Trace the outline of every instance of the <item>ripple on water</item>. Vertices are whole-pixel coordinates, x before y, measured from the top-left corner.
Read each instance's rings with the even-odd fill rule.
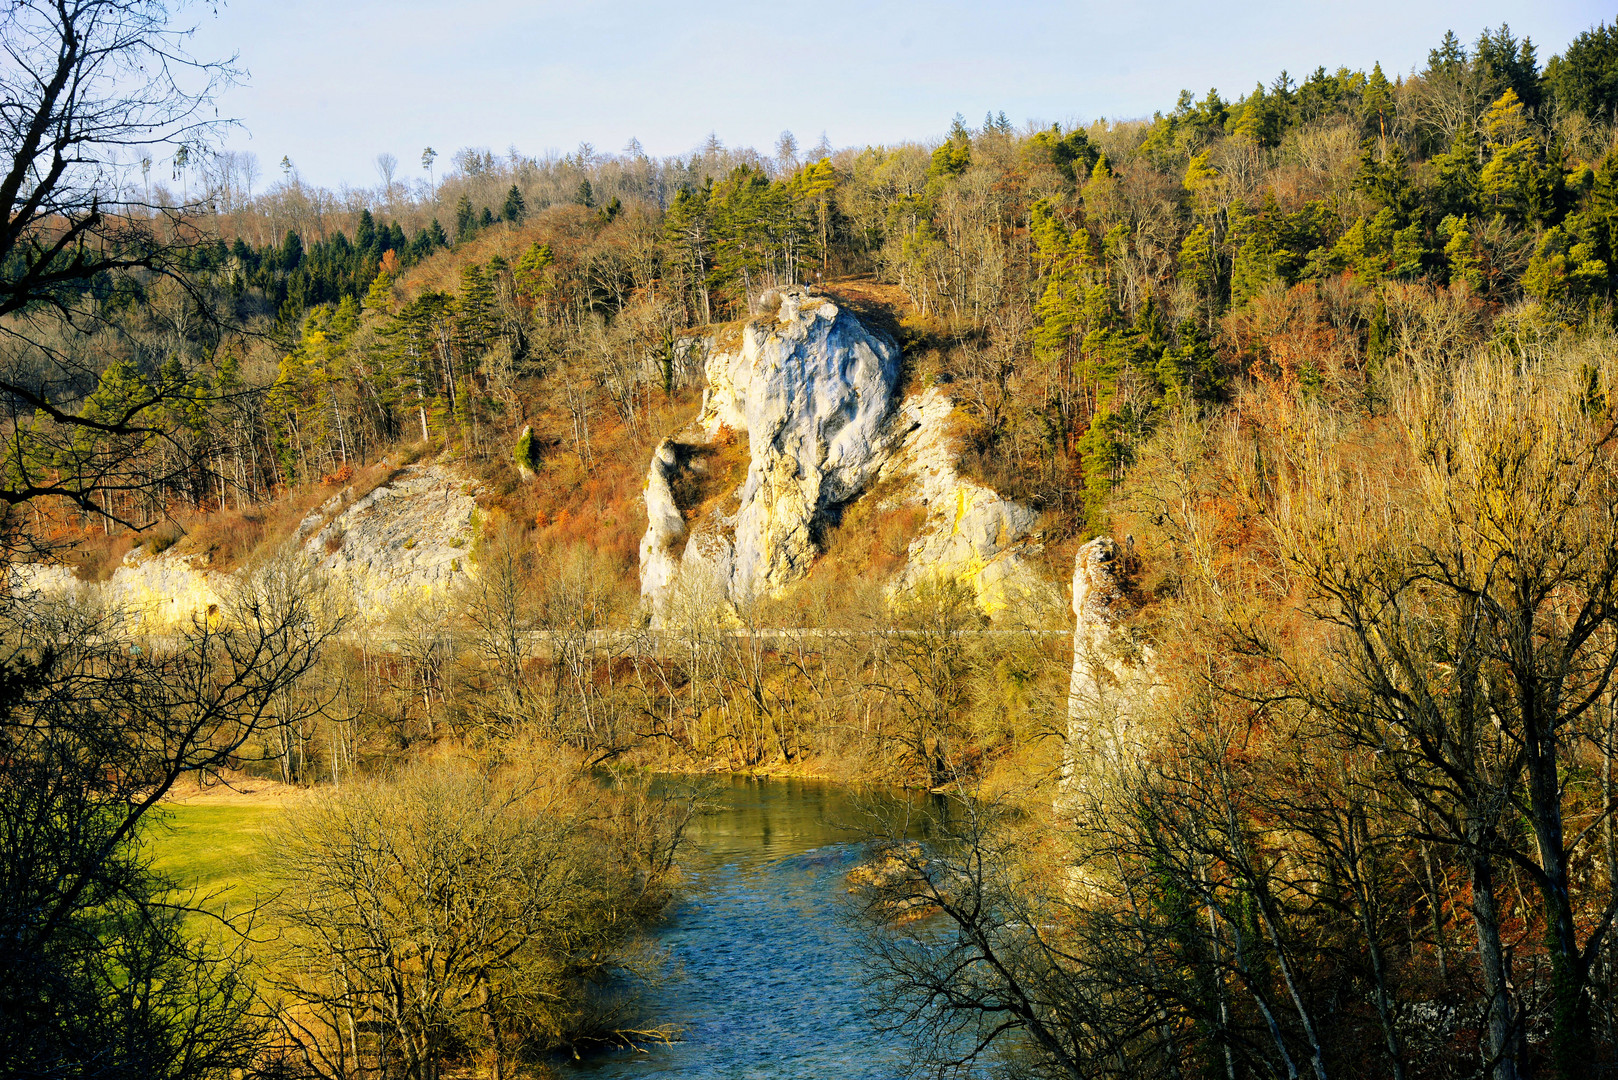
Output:
[[[856,816],[846,794],[834,786],[803,781],[758,781],[739,778],[719,796],[720,811],[697,822],[689,892],[658,933],[658,943],[668,950],[676,976],[650,992],[647,1015],[682,1028],[682,1041],[641,1052],[614,1050],[571,1065],[568,1070],[598,1078],[653,1076],[885,1080],[902,1075],[903,1045],[873,1032],[864,1016],[859,937],[842,919],[845,874],[858,857],[858,848],[838,826]]]

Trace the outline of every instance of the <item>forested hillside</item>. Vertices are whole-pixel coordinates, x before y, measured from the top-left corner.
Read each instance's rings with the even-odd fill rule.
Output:
[[[1593,30],[1542,71],[1532,45],[1501,28],[1468,45],[1448,36],[1414,76],[1318,68],[1300,83],[1285,73],[1237,98],[1188,94],[1154,119],[1027,131],[991,115],[976,129],[958,117],[944,142],[830,151],[803,161],[788,135],[772,157],[710,145],[687,160],[579,152],[544,161],[463,150],[436,187],[392,181],[376,192],[308,190],[292,173],[259,197],[242,193],[237,159],[210,163],[215,182],[186,266],[205,287],[189,297],[126,278],[89,283],[89,301],[130,325],[85,407],[111,414],[155,384],[187,433],[196,467],[127,497],[119,515],[146,522],[176,507],[255,501],[369,459],[398,442],[423,442],[482,461],[508,458],[522,428],[548,409],[567,417],[535,428],[543,452],[573,455],[591,472],[593,438],[620,426],[643,438],[655,408],[694,373],[679,369],[676,341],[688,328],[742,316],[769,285],[871,276],[903,290],[916,379],[949,384],[966,417],[969,464],[993,484],[1050,512],[1058,536],[1100,527],[1108,493],[1164,418],[1180,407],[1230,400],[1235,380],[1274,381],[1375,407],[1377,371],[1401,348],[1458,348],[1496,334],[1551,335],[1605,305],[1617,273],[1618,160],[1610,151],[1609,30]],[[51,470],[53,449],[31,445],[26,421],[10,449],[16,468]]]
[[[265,191],[244,154],[175,156],[171,191],[143,169],[114,216],[92,183],[49,207],[0,184],[22,224],[0,242],[5,543],[13,587],[0,608],[0,824],[29,840],[0,859],[0,954],[79,995],[54,1028],[32,977],[0,991],[1,1037],[46,1075],[89,1075],[75,1051],[98,1022],[203,1062],[157,1069],[158,1050],[114,1075],[360,1077],[539,1074],[581,1046],[655,1039],[615,988],[650,969],[636,942],[673,900],[689,806],[648,782],[649,771],[792,771],[931,793],[867,822],[873,862],[847,882],[870,934],[871,1010],[931,1074],[1086,1077],[1592,1077],[1618,1069],[1618,854],[1614,675],[1618,670],[1618,323],[1618,29],[1599,25],[1547,60],[1507,28],[1440,40],[1418,72],[1330,70],[1178,99],[1151,118],[1050,126],[957,116],[941,140],[803,151],[789,132],[769,154],[720,144],[656,161],[638,146],[537,159],[466,148],[407,182],[384,154],[375,190],[311,188],[287,159]],[[801,523],[813,564],[772,596],[671,591],[656,621],[636,582],[649,464],[705,401],[703,350],[775,322],[785,285],[833,299],[896,354],[868,427],[922,395],[944,404],[954,470],[1038,514],[1023,546],[1035,579],[997,613],[949,574],[893,579],[930,511],[896,497],[891,474]],[[237,769],[315,791],[270,844],[286,893],[268,912],[282,938],[253,962],[194,945],[139,850],[146,816],[183,777]],[[404,478],[457,504],[443,591],[408,596],[362,623],[310,560],[343,548],[342,512]],[[166,550],[233,578],[229,596],[169,634],[149,634],[93,591],[28,592],[20,564],[65,559],[85,583]],[[671,535],[695,506],[720,516],[747,465],[747,434],[717,421],[697,471],[664,473]],[[417,948],[427,925],[464,951]],[[448,881],[441,904],[413,881]]]

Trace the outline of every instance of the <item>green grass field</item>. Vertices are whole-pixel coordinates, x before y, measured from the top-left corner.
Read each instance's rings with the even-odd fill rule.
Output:
[[[217,911],[222,905],[234,913],[263,900],[268,888],[266,872],[266,829],[283,810],[274,804],[210,805],[166,805],[162,811],[163,820],[150,830],[148,839],[155,869],[173,878],[183,889],[197,889],[204,906]]]

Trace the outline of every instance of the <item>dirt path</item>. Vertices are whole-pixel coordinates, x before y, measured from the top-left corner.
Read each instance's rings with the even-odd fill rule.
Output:
[[[189,805],[281,805],[299,796],[302,789],[271,779],[251,776],[240,772],[225,770],[214,776],[207,776],[205,784],[200,777],[192,776],[180,779],[166,798],[165,802]]]

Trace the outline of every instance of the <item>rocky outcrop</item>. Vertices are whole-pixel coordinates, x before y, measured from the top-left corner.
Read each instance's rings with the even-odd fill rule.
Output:
[[[361,623],[375,623],[406,597],[445,593],[475,572],[469,557],[477,526],[476,488],[444,465],[434,464],[402,468],[393,478],[356,500],[351,489],[334,496],[303,520],[291,538],[343,589]],[[130,552],[105,584],[79,583],[65,566],[23,565],[11,568],[9,587],[14,595],[96,589],[103,603],[127,612],[141,629],[154,632],[216,614],[231,586],[232,575],[212,570],[208,553],[187,551],[184,541],[157,555],[142,547]]]
[[[80,582],[69,567],[58,564],[22,564],[11,566],[7,586],[12,597],[26,601],[36,597],[82,595],[123,614],[132,628],[150,632],[188,623],[195,618],[207,619],[217,614],[229,587],[230,576],[209,570],[206,555],[153,554],[143,547],[128,553],[106,582]]]
[[[665,438],[654,453],[644,495],[649,524],[639,548],[641,589],[644,597],[663,597],[672,585],[679,563],[674,547],[686,538],[686,526],[672,490],[673,474],[682,464],[677,444]]]
[[[904,435],[897,451],[883,469],[883,478],[905,481],[906,497],[929,508],[923,531],[909,546],[906,564],[894,585],[898,588],[910,587],[927,575],[947,575],[972,584],[982,609],[994,616],[1036,583],[1025,557],[1037,548],[1036,512],[960,475],[956,467],[957,449],[949,428],[954,404],[935,386],[906,401],[896,421]]]
[[[779,291],[777,312],[747,323],[736,346],[709,348],[703,406],[692,437],[712,441],[727,428],[747,433],[751,459],[733,511],[718,513],[695,529],[676,560],[673,552],[687,534],[672,495],[670,469],[677,464],[677,451],[666,441],[655,455],[647,481],[648,528],[641,545],[643,594],[655,601],[669,588],[675,564],[699,563],[719,581],[732,602],[776,591],[803,575],[818,552],[814,536],[823,514],[857,495],[876,476],[887,457],[887,423],[899,375],[899,347],[829,300],[793,287]]]
[[[927,506],[926,524],[907,552],[907,562],[893,586],[911,586],[927,575],[945,574],[970,582],[991,615],[1034,578],[1022,556],[1036,546],[1035,512],[961,476],[955,468],[957,453],[949,428],[953,405],[942,391],[933,387],[899,404],[894,401],[900,359],[896,346],[831,300],[795,288],[780,290],[776,312],[750,322],[734,342],[710,341],[706,351],[706,383],[701,414],[690,430],[660,445],[649,468],[645,493],[649,524],[641,544],[641,591],[659,613],[677,574],[702,574],[732,602],[781,589],[802,577],[818,554],[817,533],[835,511],[878,481],[886,481],[886,501]],[[747,476],[733,499],[687,525],[676,499],[677,481],[693,460],[692,449],[721,439],[727,429],[747,434],[750,458]]]
[[[304,542],[305,548],[332,577],[348,589],[355,613],[364,621],[376,622],[406,597],[442,594],[468,579],[473,572],[470,555],[478,524],[475,485],[442,464],[406,468],[385,484],[339,510]]]
[[[1097,771],[1120,767],[1136,757],[1142,737],[1135,717],[1154,691],[1155,651],[1131,631],[1126,621],[1129,611],[1124,586],[1124,551],[1111,537],[1100,537],[1081,546],[1076,555],[1073,583],[1074,653],[1068,702],[1068,726],[1063,769],[1063,787],[1072,795]]]

